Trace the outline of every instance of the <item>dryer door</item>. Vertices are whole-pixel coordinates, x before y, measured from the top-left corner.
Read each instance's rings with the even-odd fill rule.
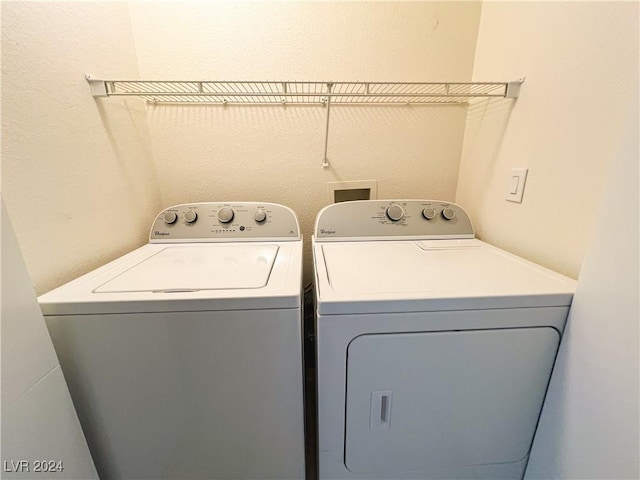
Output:
[[[416,472],[522,461],[528,455],[546,391],[560,338],[558,332],[552,327],[392,334],[368,334],[357,337],[348,346],[346,404],[345,465],[351,472],[367,474],[398,474],[402,472]]]

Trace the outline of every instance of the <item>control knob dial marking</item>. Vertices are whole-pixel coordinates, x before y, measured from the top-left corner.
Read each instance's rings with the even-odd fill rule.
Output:
[[[228,223],[232,221],[235,215],[233,210],[229,207],[222,207],[218,212],[218,216],[217,214],[218,220],[222,223]]]
[[[174,212],[166,212],[163,217],[164,222],[168,225],[172,224],[176,222],[178,217],[176,213]]]
[[[455,216],[455,210],[450,207],[445,207],[442,211],[442,215],[444,219],[449,220],[453,219]]]
[[[254,214],[254,220],[259,223],[261,223],[265,221],[267,217],[266,213],[265,211],[260,209],[261,210],[257,210]]]
[[[193,223],[197,221],[198,216],[196,212],[192,210],[190,210],[186,212],[184,217],[186,222],[189,223]]]
[[[431,220],[436,217],[436,213],[435,209],[428,207],[426,208],[424,208],[422,212],[423,217],[428,220]]]
[[[395,203],[393,203],[386,207],[385,213],[387,217],[391,220],[395,222],[402,220],[404,218],[405,214],[403,207]]]

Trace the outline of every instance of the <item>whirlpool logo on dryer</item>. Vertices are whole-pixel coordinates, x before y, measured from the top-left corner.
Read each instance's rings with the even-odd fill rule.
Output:
[[[154,230],[154,235],[159,236],[168,236],[171,234],[168,232],[163,232],[156,230],[155,232]]]
[[[321,228],[320,231],[321,234],[326,235],[334,235],[336,233],[335,230],[328,230]]]

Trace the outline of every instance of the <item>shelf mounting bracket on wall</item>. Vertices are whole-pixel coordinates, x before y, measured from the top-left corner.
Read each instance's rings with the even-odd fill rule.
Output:
[[[138,97],[154,104],[200,104],[229,105],[233,104],[254,105],[321,105],[327,108],[323,167],[329,167],[328,144],[331,105],[393,105],[468,104],[471,99],[496,98],[518,98],[524,78],[508,82],[337,82],[315,81],[186,81],[102,80],[86,74],[93,97],[131,96]]]

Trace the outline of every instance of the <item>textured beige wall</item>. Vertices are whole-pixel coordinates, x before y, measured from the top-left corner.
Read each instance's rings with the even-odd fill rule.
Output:
[[[526,77],[520,97],[512,107],[503,102],[481,102],[469,108],[456,199],[470,214],[478,235],[485,240],[555,270],[577,278],[592,227],[600,208],[602,186],[629,118],[638,118],[638,2],[484,2],[482,9],[473,76],[475,80]],[[529,171],[522,205],[505,201],[509,168],[527,167]],[[617,209],[626,207],[612,203],[608,208]]]
[[[329,143],[330,169],[321,168],[324,143],[325,109],[321,107],[145,106],[139,99],[93,99],[83,76],[87,72],[103,78],[272,80],[467,81],[471,76],[481,4],[456,2],[141,2],[7,2],[2,8],[2,189],[30,273],[39,294],[145,243],[151,219],[160,209],[175,203],[213,200],[261,200],[286,204],[298,212],[306,240],[305,279],[311,279],[310,238],[316,213],[325,205],[327,181],[378,180],[378,198],[427,197],[454,200],[467,108],[458,106],[333,107]]]
[[[163,205],[206,200],[258,200],[285,204],[297,211],[305,237],[305,279],[311,280],[310,239],[316,214],[326,203],[327,181],[378,180],[378,198],[439,198],[452,201],[455,195],[466,109],[459,106],[332,107],[328,154],[332,167],[322,169],[326,109],[320,106],[299,107],[185,106],[153,106],[147,110]],[[150,79],[382,81],[470,80],[481,4],[453,2],[214,2],[157,4],[132,3],[131,11],[141,77]]]
[[[146,242],[150,220],[161,207],[152,159],[144,104],[137,100],[94,101],[84,77],[87,71],[110,77],[139,77],[127,3],[111,2],[2,2],[2,191],[24,257],[38,295],[114,258]]]

